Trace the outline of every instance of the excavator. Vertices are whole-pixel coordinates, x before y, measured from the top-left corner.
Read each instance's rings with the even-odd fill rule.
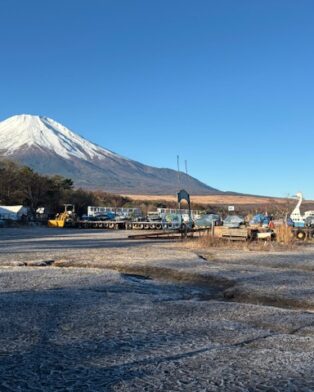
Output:
[[[301,227],[308,226],[309,222],[313,219],[314,219],[314,212],[313,210],[307,211],[303,214],[301,212],[300,208],[303,201],[303,195],[301,192],[297,192],[299,193],[296,193],[296,197],[298,200],[298,202],[291,214],[290,217],[293,222],[295,227]]]
[[[290,216],[291,221],[292,219],[293,225],[292,232],[298,240],[314,239],[314,211],[312,210],[306,211],[303,215],[300,208],[303,200],[303,194],[300,192],[295,195],[298,200],[298,202],[296,206]]]
[[[64,210],[63,212],[56,215],[55,219],[48,220],[48,227],[53,228],[55,228],[74,227],[77,217],[75,213],[75,206],[71,204],[64,204]]]

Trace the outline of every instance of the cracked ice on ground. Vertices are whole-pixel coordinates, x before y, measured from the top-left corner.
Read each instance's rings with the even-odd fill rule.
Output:
[[[314,292],[312,286],[314,270],[314,249],[310,247],[298,252],[272,253],[249,252],[230,250],[213,250],[206,261],[192,251],[180,245],[163,242],[129,241],[124,232],[31,229],[0,229],[0,329],[0,391],[57,391],[263,391],[309,391],[314,389],[313,361],[314,357]]]

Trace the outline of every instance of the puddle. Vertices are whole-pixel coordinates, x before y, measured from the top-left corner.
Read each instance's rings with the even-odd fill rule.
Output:
[[[152,278],[148,276],[136,274],[125,273],[121,273],[121,277],[123,277],[123,278],[131,281],[135,281],[152,280]]]

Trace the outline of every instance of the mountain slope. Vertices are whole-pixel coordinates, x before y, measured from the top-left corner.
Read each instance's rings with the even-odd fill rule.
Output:
[[[76,186],[94,189],[101,189],[109,192],[124,193],[168,194],[177,192],[179,187],[177,172],[170,169],[151,167],[126,158],[90,142],[53,120],[46,117],[27,115],[17,115],[0,122],[0,156],[14,160],[26,165],[43,174],[58,174],[72,178]],[[180,173],[180,186],[195,194],[217,194],[221,192],[184,173]]]

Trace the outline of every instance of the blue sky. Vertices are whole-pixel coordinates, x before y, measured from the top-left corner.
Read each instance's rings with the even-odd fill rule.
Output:
[[[314,129],[314,44],[314,2],[309,0],[238,0],[123,0],[45,0],[0,0],[0,121],[14,114],[28,113],[48,116],[58,121],[92,141],[126,156],[150,165],[176,168],[176,154],[180,155],[182,163],[187,159],[190,174],[217,188],[247,193],[285,196],[300,190],[309,198],[314,198],[314,187],[312,182]]]

